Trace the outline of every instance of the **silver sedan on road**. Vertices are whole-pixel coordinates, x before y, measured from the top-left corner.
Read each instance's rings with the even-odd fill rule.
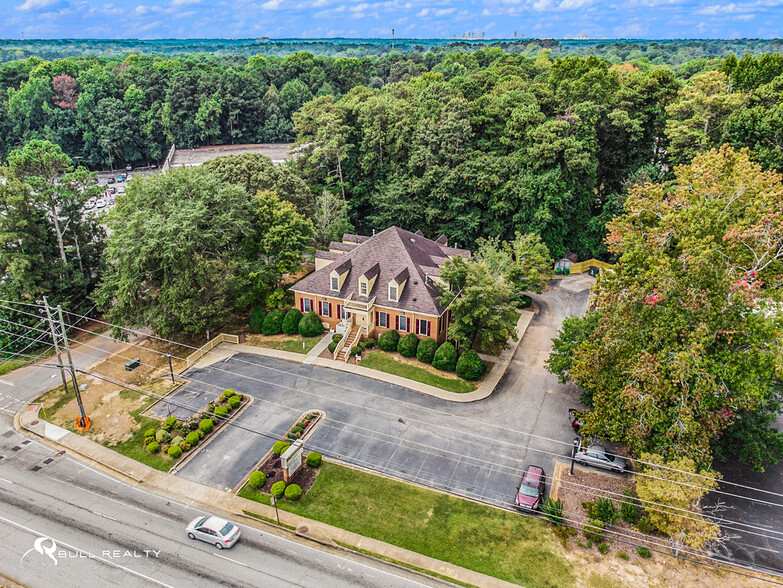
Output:
[[[213,516],[200,516],[189,523],[186,529],[188,537],[193,540],[198,539],[214,545],[219,549],[229,548],[233,546],[239,538],[241,534],[239,527],[232,523],[224,519]]]

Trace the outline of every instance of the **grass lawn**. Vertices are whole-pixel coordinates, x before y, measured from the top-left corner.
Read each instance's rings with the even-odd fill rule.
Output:
[[[115,444],[103,443],[106,447],[160,471],[167,472],[174,465],[175,461],[162,452],[152,454],[147,451],[144,442],[144,432],[148,429],[158,429],[162,425],[160,420],[144,416],[140,414],[144,408],[131,412],[131,416],[137,421],[139,427],[132,431],[132,435],[128,440],[119,442]]]
[[[401,362],[382,352],[374,351],[363,358],[359,365],[403,377],[452,392],[461,393],[472,392],[478,387],[478,383],[463,380],[444,377],[431,372],[426,368]]]
[[[20,367],[24,366],[27,362],[13,360],[0,361],[0,376],[4,375]]]
[[[311,490],[299,502],[278,501],[279,508],[456,565],[528,587],[574,585],[576,581],[574,568],[566,559],[549,526],[545,522],[331,463],[324,462]],[[238,495],[269,505],[268,495],[246,487]]]
[[[248,344],[290,352],[305,354],[309,352],[324,336],[308,337],[303,337],[296,335],[283,335],[267,336],[266,335],[247,335],[245,342]],[[303,348],[302,342],[306,343]]]

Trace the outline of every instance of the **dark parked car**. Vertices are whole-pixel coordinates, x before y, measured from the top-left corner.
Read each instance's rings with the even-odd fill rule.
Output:
[[[584,423],[581,413],[577,410],[572,408],[568,410],[570,423],[574,431],[578,433]]]
[[[113,177],[109,177],[107,180],[107,184],[111,184],[115,183],[115,178]]]
[[[578,463],[617,472],[623,473],[628,470],[628,464],[625,458],[607,452],[603,446],[597,445],[592,445],[588,447],[581,446],[575,451],[574,460]]]
[[[529,465],[524,472],[517,490],[515,501],[515,506],[522,510],[535,510],[539,509],[544,499],[545,491],[546,477],[542,468],[534,465]]]

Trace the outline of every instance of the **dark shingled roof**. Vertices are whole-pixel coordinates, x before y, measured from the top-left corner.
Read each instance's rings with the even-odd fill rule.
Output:
[[[380,263],[375,263],[372,267],[365,271],[363,275],[367,280],[370,280],[376,276],[380,273]]]
[[[366,241],[372,237],[346,233],[342,237],[342,242],[358,243],[362,243]]]
[[[332,254],[338,256],[332,263],[309,275],[292,287],[294,291],[322,296],[345,298],[352,292],[354,300],[366,301],[375,297],[377,305],[431,315],[441,315],[444,309],[438,302],[440,294],[436,286],[426,276],[436,276],[440,273],[439,266],[448,257],[460,255],[466,257],[470,256],[470,251],[449,247],[411,232],[393,226],[367,239],[343,254]],[[329,276],[331,271],[350,259],[352,270],[339,293],[331,291]],[[404,282],[406,271],[408,280],[398,302],[389,302],[388,297],[388,283],[394,278]],[[369,279],[376,270],[379,274],[368,296],[359,296],[358,277],[367,274]]]
[[[342,262],[337,265],[332,269],[336,270],[337,274],[341,275],[352,267],[352,263],[350,258]],[[333,265],[335,264],[330,264]]]
[[[335,260],[342,257],[343,255],[342,253],[327,251],[320,250],[316,250],[315,255],[315,259],[320,259]]]
[[[358,245],[354,244],[337,242],[333,241],[329,245],[329,249],[332,250],[342,251],[346,252],[355,249]]]

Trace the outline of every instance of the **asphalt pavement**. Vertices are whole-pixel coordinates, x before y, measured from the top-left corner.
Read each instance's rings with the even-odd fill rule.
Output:
[[[0,574],[31,587],[122,586],[126,588],[155,586],[168,587],[236,586],[305,587],[364,586],[393,587],[452,586],[443,582],[341,550],[326,551],[237,521],[243,533],[238,543],[230,550],[218,550],[213,546],[186,538],[185,525],[204,511],[196,506],[175,501],[126,484],[12,430],[7,416],[0,419],[0,477]]]
[[[493,504],[509,506],[522,471],[530,462],[541,466],[548,472],[553,471],[555,457],[569,455],[573,434],[568,423],[567,408],[575,404],[578,394],[574,387],[562,385],[543,368],[553,337],[566,316],[583,313],[587,305],[590,279],[570,282],[567,289],[554,280],[548,293],[533,297],[540,308],[519,346],[505,376],[489,399],[467,404],[456,404],[361,376],[249,354],[239,354],[211,366],[187,372],[192,382],[175,395],[176,400],[200,410],[225,387],[253,395],[256,401],[235,419],[239,427],[228,427],[177,473],[183,477],[223,489],[234,488],[273,444],[303,413],[320,408],[327,416],[306,441],[306,450],[318,451],[333,459]]]

